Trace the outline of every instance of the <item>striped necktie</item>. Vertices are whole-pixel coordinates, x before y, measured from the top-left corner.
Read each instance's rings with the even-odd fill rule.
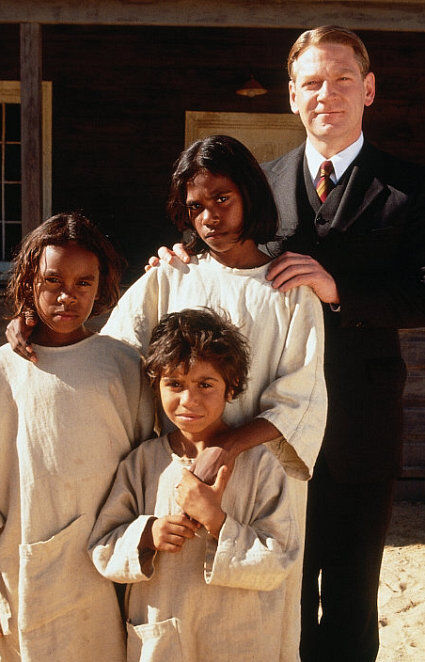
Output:
[[[334,170],[333,165],[331,161],[324,161],[320,167],[319,179],[316,185],[316,190],[321,202],[325,202],[326,199],[331,190],[334,188],[334,184],[330,176]]]

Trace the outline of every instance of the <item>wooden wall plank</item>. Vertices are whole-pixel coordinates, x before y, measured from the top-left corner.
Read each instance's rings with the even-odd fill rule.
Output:
[[[21,79],[21,139],[22,173],[22,232],[24,236],[39,224],[42,216],[42,64],[41,25],[33,23],[26,23],[21,25],[21,46],[20,57]]]

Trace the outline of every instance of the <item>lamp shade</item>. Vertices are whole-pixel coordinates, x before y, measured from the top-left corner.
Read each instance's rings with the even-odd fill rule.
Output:
[[[242,87],[235,92],[238,94],[244,96],[252,97],[262,95],[267,93],[267,89],[265,88],[251,75],[248,81],[246,81]]]

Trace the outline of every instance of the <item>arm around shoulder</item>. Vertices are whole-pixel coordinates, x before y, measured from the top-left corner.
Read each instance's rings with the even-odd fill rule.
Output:
[[[311,477],[314,464],[322,442],[327,417],[327,397],[324,373],[324,333],[322,303],[309,287],[304,286],[294,289],[285,295],[289,300],[290,314],[289,325],[279,359],[276,379],[263,391],[260,400],[261,413],[257,416],[265,419],[281,432],[282,440],[272,442],[271,448],[290,476],[304,480]],[[275,346],[279,345],[278,338]]]

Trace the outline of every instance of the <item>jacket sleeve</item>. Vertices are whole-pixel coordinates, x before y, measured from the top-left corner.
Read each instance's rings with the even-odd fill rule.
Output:
[[[305,286],[292,289],[289,293],[290,321],[285,341],[281,354],[278,358],[276,379],[263,391],[260,400],[260,417],[264,418],[274,425],[283,436],[282,440],[270,442],[269,446],[290,476],[305,480],[311,477],[315,461],[322,442],[326,422],[327,406],[327,398],[323,365],[324,343],[323,315],[320,301],[310,288]]]
[[[237,480],[237,503],[250,502],[250,496],[254,495],[250,516],[248,518],[227,516],[220,532],[218,541],[208,534],[204,570],[204,578],[208,584],[261,591],[270,591],[276,589],[282,583],[300,552],[299,531],[295,516],[292,509],[285,472],[272,456],[265,450],[257,467],[252,465],[250,480],[246,480],[246,467],[241,471]]]
[[[153,559],[155,555],[154,551],[147,550],[141,553],[138,546],[142,535],[148,522],[152,516],[143,514],[144,507],[142,467],[143,448],[139,447],[129,454],[126,459],[121,462],[110,494],[100,513],[89,540],[89,553],[96,568],[104,577],[118,583],[130,583],[149,579],[153,573]]]

